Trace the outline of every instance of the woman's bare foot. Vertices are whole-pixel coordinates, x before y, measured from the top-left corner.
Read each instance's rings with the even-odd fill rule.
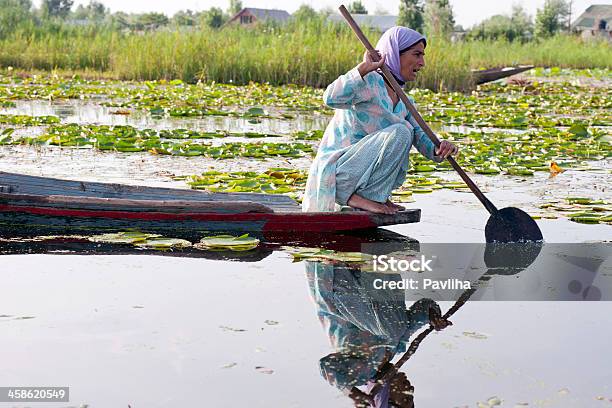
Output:
[[[350,207],[356,208],[376,213],[389,214],[393,214],[397,213],[398,209],[389,206],[385,204],[373,201],[362,197],[354,193],[349,199],[347,203]]]
[[[397,209],[398,211],[402,211],[406,209],[406,208],[400,205],[393,203],[389,198],[385,204],[385,205],[389,206],[389,207]]]

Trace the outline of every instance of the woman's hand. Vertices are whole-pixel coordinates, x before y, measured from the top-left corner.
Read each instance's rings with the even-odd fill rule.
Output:
[[[444,139],[436,149],[435,151],[435,155],[443,158],[447,158],[448,156],[457,154],[459,150],[457,146],[450,142],[445,140]]]
[[[377,49],[376,52],[378,55],[379,59],[378,63],[374,61],[369,51],[366,51],[364,54],[363,61],[358,65],[358,69],[360,74],[362,78],[367,74],[378,69],[382,67],[385,61],[385,56],[381,54]]]

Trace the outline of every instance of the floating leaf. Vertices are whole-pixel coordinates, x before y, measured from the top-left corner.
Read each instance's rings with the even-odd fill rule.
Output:
[[[585,138],[589,136],[589,133],[587,128],[584,124],[580,123],[576,123],[571,126],[568,131],[577,137],[581,138]]]
[[[248,109],[245,114],[249,116],[261,116],[266,115],[266,113],[264,109],[260,107],[253,107],[249,109]]]
[[[245,234],[238,237],[227,235],[222,235],[205,237],[198,243],[193,246],[198,249],[219,250],[244,251],[250,250],[255,248],[259,245],[260,241],[259,239],[251,237],[247,234]]]
[[[134,244],[138,247],[151,249],[162,250],[166,250],[174,248],[188,248],[192,246],[191,242],[181,239],[172,238],[156,237],[152,237],[142,241],[137,242]]]
[[[89,237],[88,239],[93,242],[107,243],[122,244],[133,244],[146,241],[148,239],[161,237],[161,235],[153,234],[149,234],[138,232],[120,232],[116,233],[112,233],[93,236]]]
[[[464,331],[463,334],[464,336],[476,339],[487,339],[488,337],[488,336],[484,334],[471,331]]]
[[[334,261],[344,263],[362,263],[371,260],[371,256],[358,252],[336,252],[336,251],[318,248],[300,247],[294,247],[284,246],[283,249],[290,253],[295,261],[310,260],[321,260]]]
[[[413,167],[413,171],[418,172],[432,172],[436,170],[436,166],[432,165],[417,165]]]

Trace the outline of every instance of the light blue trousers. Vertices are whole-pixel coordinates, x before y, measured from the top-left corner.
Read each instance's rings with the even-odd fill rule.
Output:
[[[338,160],[336,164],[336,202],[341,205],[346,205],[351,195],[355,193],[364,198],[381,203],[386,202],[392,191],[402,185],[406,178],[409,163],[408,156],[413,140],[413,131],[404,124],[395,124],[379,131],[366,136],[358,142],[347,149]]]

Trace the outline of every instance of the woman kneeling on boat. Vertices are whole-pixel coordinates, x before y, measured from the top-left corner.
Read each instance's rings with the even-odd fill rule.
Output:
[[[436,162],[442,162],[446,157],[457,153],[457,146],[447,141],[442,141],[437,149],[378,70],[385,63],[400,85],[416,79],[417,72],[424,67],[425,37],[412,29],[397,26],[387,30],[380,39],[376,47],[381,61],[375,62],[367,51],[361,63],[346,74],[341,76],[328,86],[323,96],[324,102],[336,111],[326,130],[309,173],[303,204],[303,211],[333,211],[340,205],[380,213],[392,214],[404,208],[389,201],[390,193],[404,183],[409,166],[408,157],[412,145],[424,156]]]

